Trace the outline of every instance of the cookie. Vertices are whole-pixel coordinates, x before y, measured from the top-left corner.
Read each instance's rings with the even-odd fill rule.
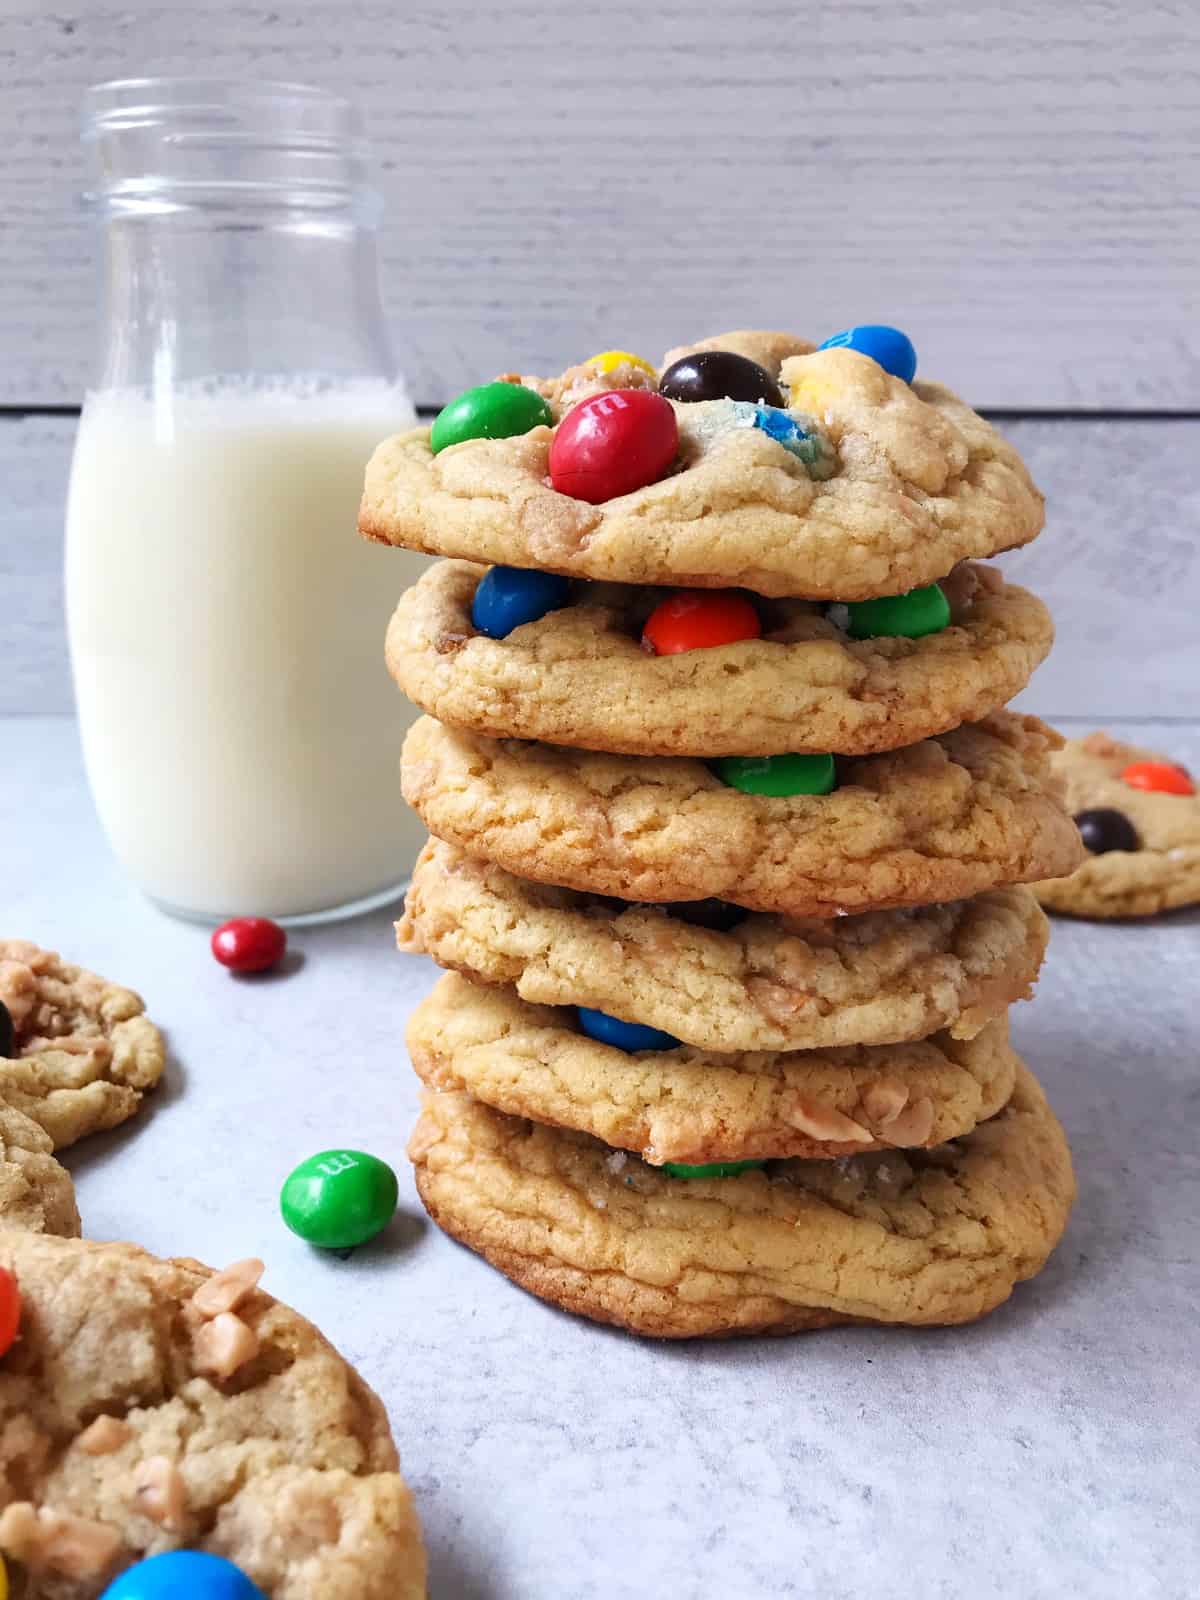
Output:
[[[1054,768],[1065,785],[1067,804],[1076,817],[1090,852],[1074,874],[1035,884],[1036,895],[1049,910],[1085,917],[1118,919],[1147,916],[1200,903],[1200,798],[1191,779],[1170,757],[1096,733],[1069,743],[1053,757]],[[1141,782],[1151,781],[1157,787],[1140,787],[1121,776],[1132,767]]]
[[[628,900],[683,901],[716,896],[753,909],[816,917],[965,898],[993,887],[1072,871],[1082,854],[1077,831],[1048,789],[1045,757],[1058,737],[1035,718],[999,712],[986,720],[895,752],[840,761],[838,788],[826,796],[769,797],[727,787],[706,764],[690,759],[616,756],[541,744],[491,740],[446,728],[428,717],[417,720],[406,738],[402,764],[404,793],[432,833],[519,876]]]
[[[368,538],[437,554],[632,584],[746,587],[760,594],[837,601],[900,593],[942,578],[962,559],[986,557],[1031,541],[1042,528],[1043,501],[1014,449],[989,425],[946,388],[922,381],[907,385],[862,354],[830,348],[770,361],[793,413],[828,453],[821,477],[759,427],[722,426],[730,402],[717,400],[675,405],[680,438],[675,468],[659,481],[597,506],[556,492],[548,482],[551,427],[504,439],[471,438],[433,455],[427,427],[396,436],[379,445],[368,466],[358,528]],[[636,369],[579,377],[579,368],[550,384],[531,383],[547,395],[557,420],[576,402],[600,390],[649,382]]]
[[[50,1136],[53,1148],[62,1148],[91,1133],[118,1125],[137,1112],[145,1093],[157,1084],[166,1065],[162,1034],[145,1015],[142,1000],[131,992],[24,940],[0,940],[0,1001],[6,1007],[15,1030],[15,1047],[9,1057],[0,1050],[0,1101],[26,1114]]]
[[[53,1155],[54,1141],[36,1122],[0,1099],[0,1229],[17,1229],[76,1237],[81,1229],[71,1177]]]
[[[1050,648],[1054,630],[1047,610],[1030,592],[1005,583],[994,569],[966,563],[944,585],[952,605],[952,625],[918,639],[893,636],[856,640],[812,601],[761,602],[763,637],[658,656],[641,647],[642,626],[663,597],[661,591],[615,585],[577,585],[572,603],[495,640],[475,631],[471,618],[472,599],[485,569],[452,560],[434,565],[402,599],[387,632],[387,664],[408,697],[444,723],[495,737],[518,737],[612,752],[705,756],[810,751],[862,754],[909,744],[988,714],[1018,693]]]
[[[18,1280],[22,1302],[20,1338],[0,1364],[0,1542],[18,1593],[47,1600],[94,1600],[116,1573],[147,1554],[180,1547],[207,1550],[233,1561],[273,1600],[417,1600],[426,1593],[419,1523],[397,1462],[382,1404],[311,1324],[255,1286],[261,1263],[244,1263],[216,1276],[193,1260],[158,1260],[133,1245],[88,1243],[0,1227],[0,1261]]]
[[[1041,1268],[1063,1231],[1075,1189],[1065,1137],[1032,1074],[1021,1065],[1008,1107],[960,1140],[930,1150],[859,1155],[840,1161],[787,1161],[727,1179],[677,1180],[591,1138],[501,1114],[462,1094],[429,1094],[409,1147],[422,1200],[437,1224],[523,1287],[565,1309],[647,1335],[666,1337],[793,1332],[845,1322],[928,1325],[967,1322],[987,1313]]]
[[[1015,1001],[1030,996],[1046,946],[1047,922],[1028,889],[992,890],[970,900],[842,918],[797,919],[714,907],[720,927],[697,926],[687,920],[706,908],[634,906],[520,879],[441,841],[430,840],[417,863],[397,933],[400,949],[431,955],[439,964],[485,984],[513,985],[523,1000],[550,1006],[584,1005],[665,1031],[702,1050],[791,1051],[855,1044],[889,1044],[945,1030],[968,1039]]]
[[[449,973],[411,1016],[406,1039],[414,1067],[424,1082],[435,1089],[465,1092],[496,1110],[593,1135],[609,1146],[635,1152],[647,1162],[696,1164],[782,1157],[835,1158],[868,1150],[927,1146],[960,1136],[999,1111],[1011,1096],[1017,1059],[1008,1045],[1006,1020],[991,1021],[973,1040],[953,1040],[947,1033],[903,1044],[800,1051],[715,1053],[688,1047],[627,1053],[584,1034],[573,1007],[532,1006],[508,989],[484,988]]]

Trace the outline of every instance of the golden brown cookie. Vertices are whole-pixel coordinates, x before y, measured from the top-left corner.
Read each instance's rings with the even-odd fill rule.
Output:
[[[368,466],[358,528],[368,538],[438,554],[632,584],[746,587],[760,594],[846,601],[902,592],[938,580],[963,559],[986,557],[1031,541],[1042,528],[1043,501],[1015,451],[992,427],[941,385],[920,381],[907,385],[865,356],[842,348],[788,355],[779,335],[723,336],[703,343],[729,349],[737,336],[775,369],[791,410],[827,451],[819,476],[759,428],[723,427],[725,400],[675,405],[681,442],[674,470],[660,481],[597,506],[557,493],[547,481],[552,428],[540,427],[516,438],[468,440],[431,454],[428,427],[396,436],[379,445]],[[602,389],[645,382],[633,370],[589,374],[584,366],[547,383],[527,380],[547,396],[557,419],[570,404]]]
[[[999,1111],[1011,1095],[1018,1060],[1008,1045],[1006,1020],[991,1021],[974,1039],[961,1041],[944,1034],[901,1044],[771,1053],[713,1053],[688,1047],[627,1053],[584,1034],[572,1007],[529,1006],[511,990],[479,987],[449,973],[412,1015],[406,1037],[417,1074],[434,1089],[461,1091],[502,1112],[590,1134],[612,1147],[635,1152],[647,1162],[696,1164],[794,1156],[829,1159],[878,1149],[929,1146],[960,1136]]]
[[[955,1037],[970,1038],[1008,1005],[1031,994],[1047,940],[1047,921],[1028,890],[1015,887],[987,892],[970,900],[842,918],[804,919],[747,913],[733,926],[724,926],[738,908],[700,903],[675,914],[660,906],[632,906],[518,878],[443,841],[431,840],[418,860],[397,935],[401,950],[429,953],[439,964],[485,984],[513,985],[524,1000],[545,1005],[582,1005],[661,1029],[705,1050],[802,1050],[852,1044],[890,1044],[948,1028]],[[722,927],[706,927],[684,920],[711,909]]]
[[[1019,693],[1050,648],[1054,632],[1047,609],[1030,592],[1005,583],[996,570],[967,563],[944,584],[952,605],[952,626],[921,638],[853,639],[814,602],[762,601],[763,638],[658,657],[640,647],[641,629],[663,592],[617,585],[578,585],[571,604],[496,640],[474,631],[471,604],[485,568],[449,560],[435,565],[403,596],[386,635],[388,668],[407,696],[444,723],[496,737],[516,737],[619,753],[709,756],[799,751],[867,753],[908,744],[986,715]]]
[[[1069,742],[1053,758],[1054,768],[1064,783],[1068,807],[1075,814],[1090,852],[1073,875],[1035,884],[1035,893],[1048,910],[1086,917],[1115,919],[1147,916],[1200,903],[1200,798],[1190,777],[1168,756],[1097,733]],[[1171,787],[1140,788],[1121,776],[1128,769],[1148,765],[1167,771],[1142,775]]]
[[[165,1051],[161,1033],[145,1015],[142,1000],[135,994],[24,940],[0,940],[0,997],[15,1027],[15,1050],[7,1057],[0,1048],[0,1100],[25,1113],[47,1132],[58,1150],[91,1133],[118,1125],[137,1112],[145,1092],[157,1085],[165,1066]]]
[[[924,1325],[966,1322],[987,1313],[1041,1268],[1062,1233],[1075,1191],[1065,1136],[1032,1075],[1022,1066],[1007,1108],[961,1140],[930,1150],[859,1155],[840,1161],[788,1161],[726,1179],[677,1180],[588,1137],[503,1115],[461,1094],[430,1094],[409,1146],[419,1191],[434,1221],[517,1283],[565,1309],[647,1335],[674,1337],[797,1331],[851,1321]]]
[[[75,1236],[81,1231],[71,1177],[53,1155],[54,1141],[36,1122],[0,1099],[0,1227]]]
[[[679,901],[716,896],[752,908],[802,916],[824,916],[963,898],[993,887],[1071,871],[1082,853],[1076,829],[1047,788],[1046,755],[1059,737],[1035,718],[999,713],[981,722],[894,752],[840,761],[838,788],[830,795],[778,798],[749,794],[726,786],[706,764],[691,759],[617,756],[539,744],[489,740],[419,718],[406,738],[402,765],[404,793],[432,833],[519,876],[630,900]]]
[[[379,1400],[311,1324],[255,1286],[262,1263],[243,1263],[218,1275],[190,1260],[160,1260],[129,1244],[96,1244],[0,1227],[0,1264],[16,1275],[22,1298],[20,1338],[0,1364],[0,1540],[17,1594],[52,1600],[95,1600],[115,1573],[148,1554],[181,1547],[207,1550],[232,1560],[273,1600],[417,1600],[425,1594],[425,1564],[419,1527]]]

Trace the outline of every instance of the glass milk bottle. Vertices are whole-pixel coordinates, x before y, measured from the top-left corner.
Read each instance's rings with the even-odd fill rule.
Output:
[[[189,80],[131,80],[91,90],[84,125],[100,169],[94,203],[104,223],[102,357],[97,385],[86,396],[73,463],[67,522],[67,606],[74,679],[87,772],[99,815],[117,856],[144,891],[169,912],[208,920],[243,913],[302,919],[347,913],[391,896],[408,876],[424,833],[399,796],[397,771],[403,729],[415,714],[388,677],[383,661],[384,628],[398,595],[426,563],[364,542],[354,528],[366,459],[380,438],[411,425],[415,415],[394,365],[381,309],[374,234],[379,204],[366,182],[366,151],[355,112],[343,100],[304,86]]]

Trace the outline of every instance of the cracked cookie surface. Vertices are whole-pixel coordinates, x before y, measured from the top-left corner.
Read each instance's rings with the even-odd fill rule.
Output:
[[[424,1561],[415,1510],[401,1477],[382,1404],[313,1326],[249,1282],[187,1260],[160,1260],[130,1244],[98,1244],[15,1230],[0,1220],[0,1263],[17,1276],[22,1298],[20,1338],[0,1364],[0,1547],[16,1565],[16,1595],[38,1600],[96,1600],[115,1573],[144,1555],[181,1547],[205,1549],[234,1561],[274,1600],[417,1600],[424,1595]]]
[[[689,759],[616,756],[541,744],[495,741],[447,728],[424,716],[407,735],[402,762],[403,793],[434,834],[521,877],[629,900],[678,901],[717,897],[754,909],[815,917],[961,899],[990,888],[1073,870],[1082,853],[1076,829],[1049,788],[1045,757],[1059,737],[1033,717],[1001,713],[896,752],[839,761],[839,787],[827,796],[766,797],[730,789],[703,763]]]
[[[1043,905],[1053,911],[1085,917],[1118,919],[1148,916],[1200,903],[1200,795],[1147,791],[1133,787],[1120,777],[1125,768],[1138,761],[1173,764],[1171,756],[1122,742],[1101,731],[1068,743],[1053,756],[1053,767],[1064,785],[1068,807],[1073,814],[1094,809],[1112,809],[1122,814],[1135,829],[1137,849],[1088,854],[1080,867],[1069,876],[1037,883],[1034,890]]]
[[[460,1094],[430,1094],[409,1145],[419,1192],[434,1221],[526,1289],[568,1310],[648,1335],[670,1337],[798,1331],[850,1321],[927,1325],[968,1322],[991,1310],[1041,1268],[1062,1233],[1075,1191],[1065,1136],[1031,1073],[1021,1066],[1008,1107],[961,1140],[930,1150],[859,1155],[843,1161],[790,1161],[722,1180],[676,1180],[585,1136],[506,1116]]]
[[[777,376],[793,414],[822,435],[837,457],[831,476],[814,481],[802,463],[756,427],[719,433],[709,427],[711,402],[674,404],[681,438],[675,471],[658,482],[597,506],[570,498],[549,486],[548,461],[554,431],[544,426],[510,439],[470,439],[432,455],[426,426],[381,443],[368,464],[358,528],[368,538],[443,555],[633,584],[746,587],[760,594],[847,601],[902,592],[940,579],[963,559],[986,557],[1031,541],[1042,528],[1043,501],[1016,452],[993,428],[943,386],[919,380],[908,386],[863,355],[843,349],[816,350],[782,335],[744,333],[718,336],[694,347],[739,349]],[[547,397],[558,420],[570,404],[600,390],[654,381],[633,368],[590,378],[585,365],[549,382],[526,380]]]
[[[1011,1096],[1017,1059],[1008,1044],[1006,1021],[992,1021],[972,1040],[957,1041],[944,1034],[902,1044],[788,1052],[709,1053],[689,1047],[626,1053],[587,1036],[572,1009],[529,1005],[507,989],[481,988],[452,973],[444,977],[411,1017],[406,1038],[416,1072],[431,1088],[463,1092],[506,1114],[584,1132],[657,1166],[669,1161],[689,1164],[785,1157],[836,1158],[875,1149],[923,1147],[961,1136],[998,1112]]]
[[[8,1010],[15,1028],[15,1055],[0,1058],[0,1100],[30,1117],[49,1134],[55,1148],[64,1148],[90,1133],[114,1127],[136,1113],[146,1092],[157,1084],[165,1067],[165,1051],[161,1033],[145,1015],[142,999],[135,994],[24,940],[0,940],[0,999]]]
[[[497,640],[475,632],[470,615],[475,590],[486,569],[463,562],[436,563],[403,597],[387,632],[388,669],[409,698],[444,723],[495,737],[516,737],[624,753],[709,756],[803,751],[865,753],[912,743],[995,711],[1021,690],[1050,647],[1054,633],[1049,614],[1035,595],[1005,582],[995,570],[968,562],[943,583],[952,609],[952,626],[921,638],[853,639],[810,601],[762,602],[763,638],[659,657],[640,647],[641,629],[662,591],[605,584],[578,584],[572,603]]]
[[[521,879],[440,840],[430,840],[417,863],[397,932],[400,949],[430,954],[439,964],[481,983],[513,985],[523,1000],[550,1006],[584,1005],[661,1029],[699,1048],[714,1050],[798,1050],[849,1044],[888,1044],[948,1029],[957,1037],[971,1037],[1012,1002],[1029,996],[1044,953],[1048,926],[1030,891],[1016,887],[994,890],[967,901],[843,918],[806,919],[749,913],[733,928],[699,927],[657,905],[629,905]]]

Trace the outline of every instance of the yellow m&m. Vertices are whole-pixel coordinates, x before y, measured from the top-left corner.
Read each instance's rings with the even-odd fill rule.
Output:
[[[656,369],[649,363],[635,354],[621,350],[607,350],[591,357],[582,365],[594,368],[599,374],[605,374],[622,365],[630,365],[643,370],[652,376],[657,377]]]

